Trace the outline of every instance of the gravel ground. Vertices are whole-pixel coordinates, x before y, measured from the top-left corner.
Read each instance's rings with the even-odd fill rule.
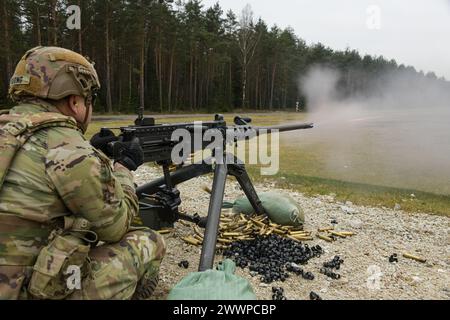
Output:
[[[252,277],[247,269],[238,269],[237,274],[249,279],[259,300],[271,300],[273,286],[283,287],[288,300],[299,300],[308,299],[311,291],[318,293],[323,299],[334,299],[450,299],[450,218],[422,213],[406,213],[400,210],[359,206],[335,201],[333,195],[312,197],[307,197],[300,193],[289,190],[279,190],[288,193],[302,206],[306,216],[305,229],[315,231],[319,228],[330,226],[333,219],[338,222],[336,229],[356,232],[357,236],[328,243],[318,239],[308,242],[309,246],[319,244],[326,251],[322,257],[313,259],[302,269],[312,272],[316,278],[311,281],[293,275],[285,282],[276,282],[270,285],[261,284],[258,277]],[[165,237],[168,248],[166,257],[161,267],[161,280],[154,299],[165,299],[171,288],[188,273],[197,271],[200,253],[200,248],[187,245],[179,238],[191,233],[190,227],[176,222],[176,232]],[[190,181],[179,186],[183,199],[182,210],[189,214],[206,215],[210,196],[202,190],[202,186],[212,184],[212,177],[204,176]],[[323,263],[330,260],[337,254],[345,261],[338,273],[343,277],[339,280],[332,280],[318,272]],[[144,167],[136,173],[136,183],[141,184],[161,176],[160,169],[151,167]],[[231,201],[243,194],[236,181],[229,179],[224,198]],[[428,259],[425,264],[401,257],[405,251]],[[258,192],[273,191],[276,187],[271,183],[255,184]],[[393,264],[388,261],[390,256],[395,253],[399,254],[399,262]],[[178,263],[183,260],[189,261],[190,265],[187,270],[179,267]],[[215,261],[220,261],[224,258],[219,254]]]

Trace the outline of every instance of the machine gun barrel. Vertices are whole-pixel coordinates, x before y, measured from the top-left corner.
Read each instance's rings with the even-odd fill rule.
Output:
[[[277,130],[280,132],[296,131],[297,130],[311,129],[315,127],[313,123],[293,123],[295,124],[290,124],[274,126],[262,127],[254,127],[254,129],[255,129],[259,132],[262,130],[266,130],[270,131]]]
[[[295,123],[291,124],[272,126],[265,126],[257,127],[249,125],[240,125],[228,127],[227,136],[227,141],[233,141],[235,142],[245,140],[250,140],[256,137],[261,135],[274,133],[274,131],[279,133],[307,129],[311,129],[315,126],[311,123]]]

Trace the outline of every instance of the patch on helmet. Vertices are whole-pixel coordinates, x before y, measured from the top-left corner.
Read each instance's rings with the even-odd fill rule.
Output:
[[[29,85],[31,81],[31,80],[29,75],[24,75],[20,76],[15,76],[11,78],[10,83],[11,86],[16,85]]]

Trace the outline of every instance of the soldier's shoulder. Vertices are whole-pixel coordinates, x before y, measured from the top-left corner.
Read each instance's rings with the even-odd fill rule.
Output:
[[[92,165],[96,165],[99,160],[98,152],[94,149],[81,133],[75,129],[64,127],[55,127],[48,130],[48,136],[47,141],[48,145],[46,158],[48,163],[61,164],[79,163],[83,162],[84,164],[89,163]]]
[[[89,142],[85,138],[82,133],[74,128],[68,127],[52,127],[47,130],[48,140],[48,148],[51,149],[65,147],[66,149],[71,148],[80,149],[78,148],[83,147],[89,150],[93,149]]]
[[[109,170],[112,170],[112,165],[111,160],[93,147],[80,132],[74,129],[63,127],[55,127],[48,131],[48,146],[46,158],[46,165],[47,169],[53,169],[57,172],[61,171],[61,173],[69,169],[74,172],[85,174],[88,168],[91,175],[101,169],[109,168]]]

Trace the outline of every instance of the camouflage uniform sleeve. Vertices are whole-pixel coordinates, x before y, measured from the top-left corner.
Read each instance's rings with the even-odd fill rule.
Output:
[[[116,178],[120,183],[125,191],[134,195],[135,197],[135,188],[133,175],[131,173],[127,168],[122,165],[118,163],[117,162],[114,166],[114,175]]]
[[[100,241],[111,242],[117,242],[125,235],[129,228],[132,219],[138,211],[138,203],[131,173],[124,167],[116,165],[115,172],[110,161],[103,153],[93,148],[79,133],[71,129],[59,128],[49,132],[48,145],[48,151],[46,161],[46,171],[52,182],[56,191],[62,199],[67,208],[75,215],[83,217],[93,224],[93,230],[98,234]]]

